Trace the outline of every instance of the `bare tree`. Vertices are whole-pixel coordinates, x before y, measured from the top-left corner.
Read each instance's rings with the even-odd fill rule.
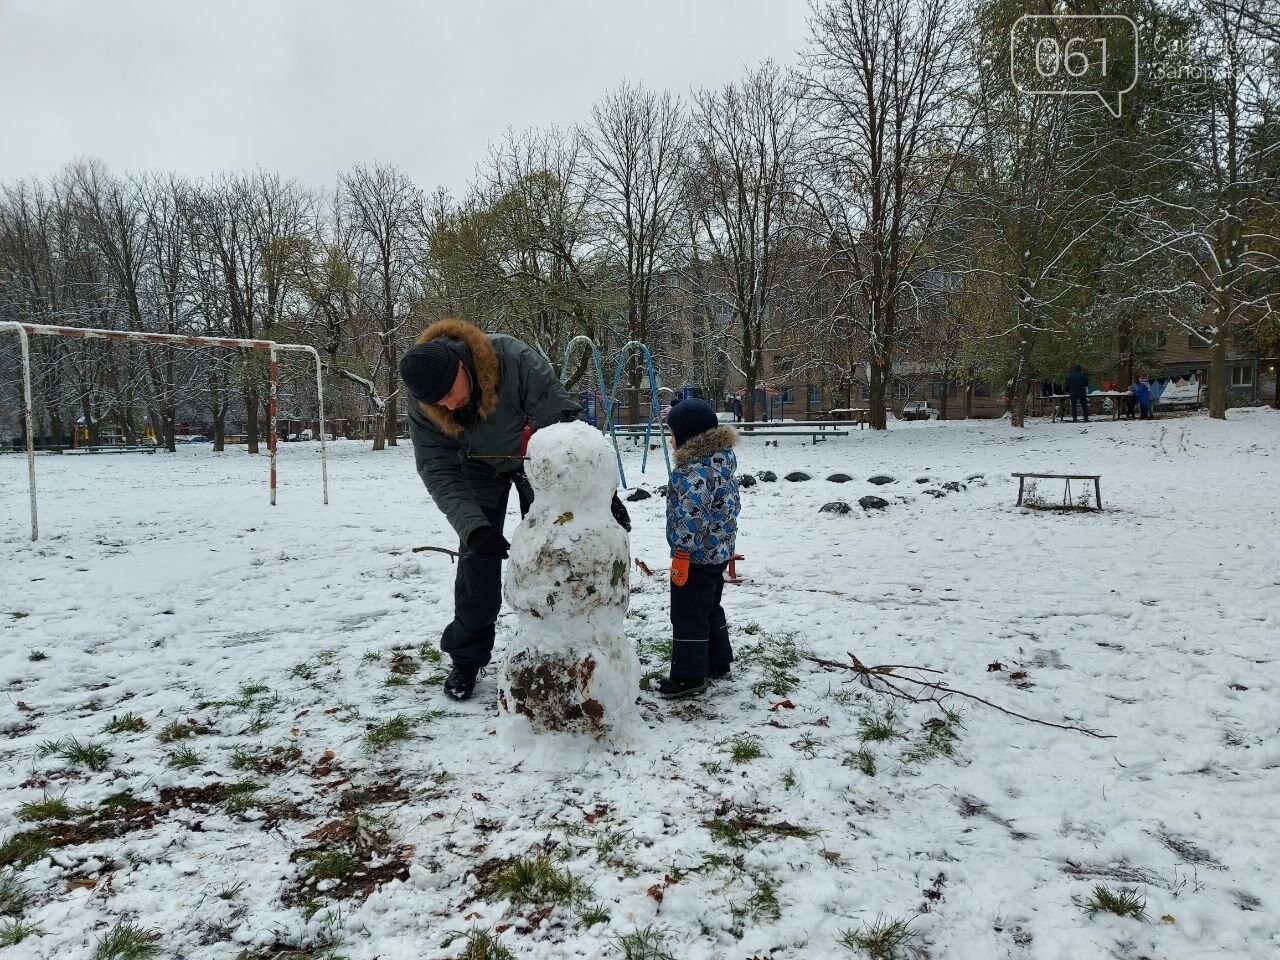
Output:
[[[764,352],[776,327],[772,316],[780,286],[787,219],[795,198],[794,181],[803,124],[795,89],[775,64],[767,62],[749,72],[745,78],[718,91],[703,91],[696,94],[693,115],[693,156],[688,174],[689,197],[697,216],[695,235],[691,238],[683,274],[711,301],[723,304],[733,311],[732,344],[714,347],[722,350],[746,383],[748,420],[755,417],[755,389],[763,371]],[[704,261],[703,243],[708,253]]]
[[[668,263],[675,224],[682,208],[684,179],[683,160],[687,130],[680,102],[668,93],[659,94],[625,82],[592,108],[592,126],[585,134],[585,143],[594,163],[594,183],[591,194],[602,223],[600,235],[608,255],[608,271],[617,271],[625,289],[628,339],[648,343],[663,272]],[[639,421],[642,369],[634,353],[629,363],[630,420]]]
[[[837,314],[863,333],[869,360],[870,425],[881,430],[886,427],[886,388],[891,381],[895,342],[902,312],[915,309],[923,295],[917,285],[926,252],[939,259],[935,233],[972,128],[972,114],[963,109],[964,95],[972,80],[973,59],[966,40],[969,23],[948,0],[830,0],[814,6],[812,47],[807,57],[804,97],[814,110],[817,132],[812,145],[815,159],[804,193],[823,228],[821,238],[831,255],[823,271],[837,287]]]
[[[380,373],[385,383],[385,391],[367,390],[371,402],[384,417],[383,430],[390,446],[396,445],[398,418],[398,363],[405,334],[404,325],[414,293],[423,238],[424,198],[420,189],[396,167],[377,164],[370,168],[360,164],[342,178],[342,190],[349,222],[362,242],[359,247],[364,268],[372,272],[373,281],[366,289],[372,311],[379,321],[380,363],[363,382],[367,389],[377,382]],[[375,449],[382,449],[382,436],[375,436]]]

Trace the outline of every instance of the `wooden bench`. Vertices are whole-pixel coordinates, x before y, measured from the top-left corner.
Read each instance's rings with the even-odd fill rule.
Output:
[[[89,446],[74,448],[65,448],[58,452],[65,455],[112,454],[129,453],[147,453],[152,454],[156,452],[157,446],[153,444],[143,445],[119,445]]]
[[[1102,507],[1100,489],[1100,475],[1082,475],[1072,474],[1016,472],[1011,475],[1019,479],[1019,484],[1017,505],[1023,505],[1025,479],[1064,479],[1064,506],[1072,506],[1071,495],[1071,480],[1092,480],[1095,488],[1096,509],[1101,511]]]

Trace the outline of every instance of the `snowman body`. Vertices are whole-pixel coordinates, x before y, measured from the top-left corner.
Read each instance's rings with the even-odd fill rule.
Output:
[[[506,722],[516,730],[584,734],[599,739],[614,739],[634,722],[639,662],[625,635],[625,616],[629,600],[629,537],[612,516],[610,504],[618,482],[610,447],[600,434],[585,423],[574,422],[540,429],[530,440],[526,472],[536,495],[530,511],[512,536],[504,595],[517,616],[517,632],[508,644],[502,672],[499,705]]]

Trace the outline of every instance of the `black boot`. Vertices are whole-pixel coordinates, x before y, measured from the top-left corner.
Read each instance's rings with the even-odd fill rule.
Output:
[[[444,682],[444,692],[453,699],[461,701],[469,700],[474,690],[479,670],[455,665],[451,670]]]
[[[655,688],[660,696],[666,699],[674,699],[697,696],[704,692],[707,687],[706,679],[698,677],[683,677],[679,678],[664,678],[655,683]]]

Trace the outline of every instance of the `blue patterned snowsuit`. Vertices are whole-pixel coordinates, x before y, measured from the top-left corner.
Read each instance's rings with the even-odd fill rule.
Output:
[[[673,645],[671,673],[672,678],[697,678],[726,675],[733,657],[726,617],[721,603],[724,570],[735,551],[740,500],[733,446],[738,436],[732,427],[720,427],[694,437],[676,451],[676,465],[668,485],[667,538],[673,555],[680,549],[690,554],[689,576],[684,586],[671,585],[671,614],[673,630]]]

